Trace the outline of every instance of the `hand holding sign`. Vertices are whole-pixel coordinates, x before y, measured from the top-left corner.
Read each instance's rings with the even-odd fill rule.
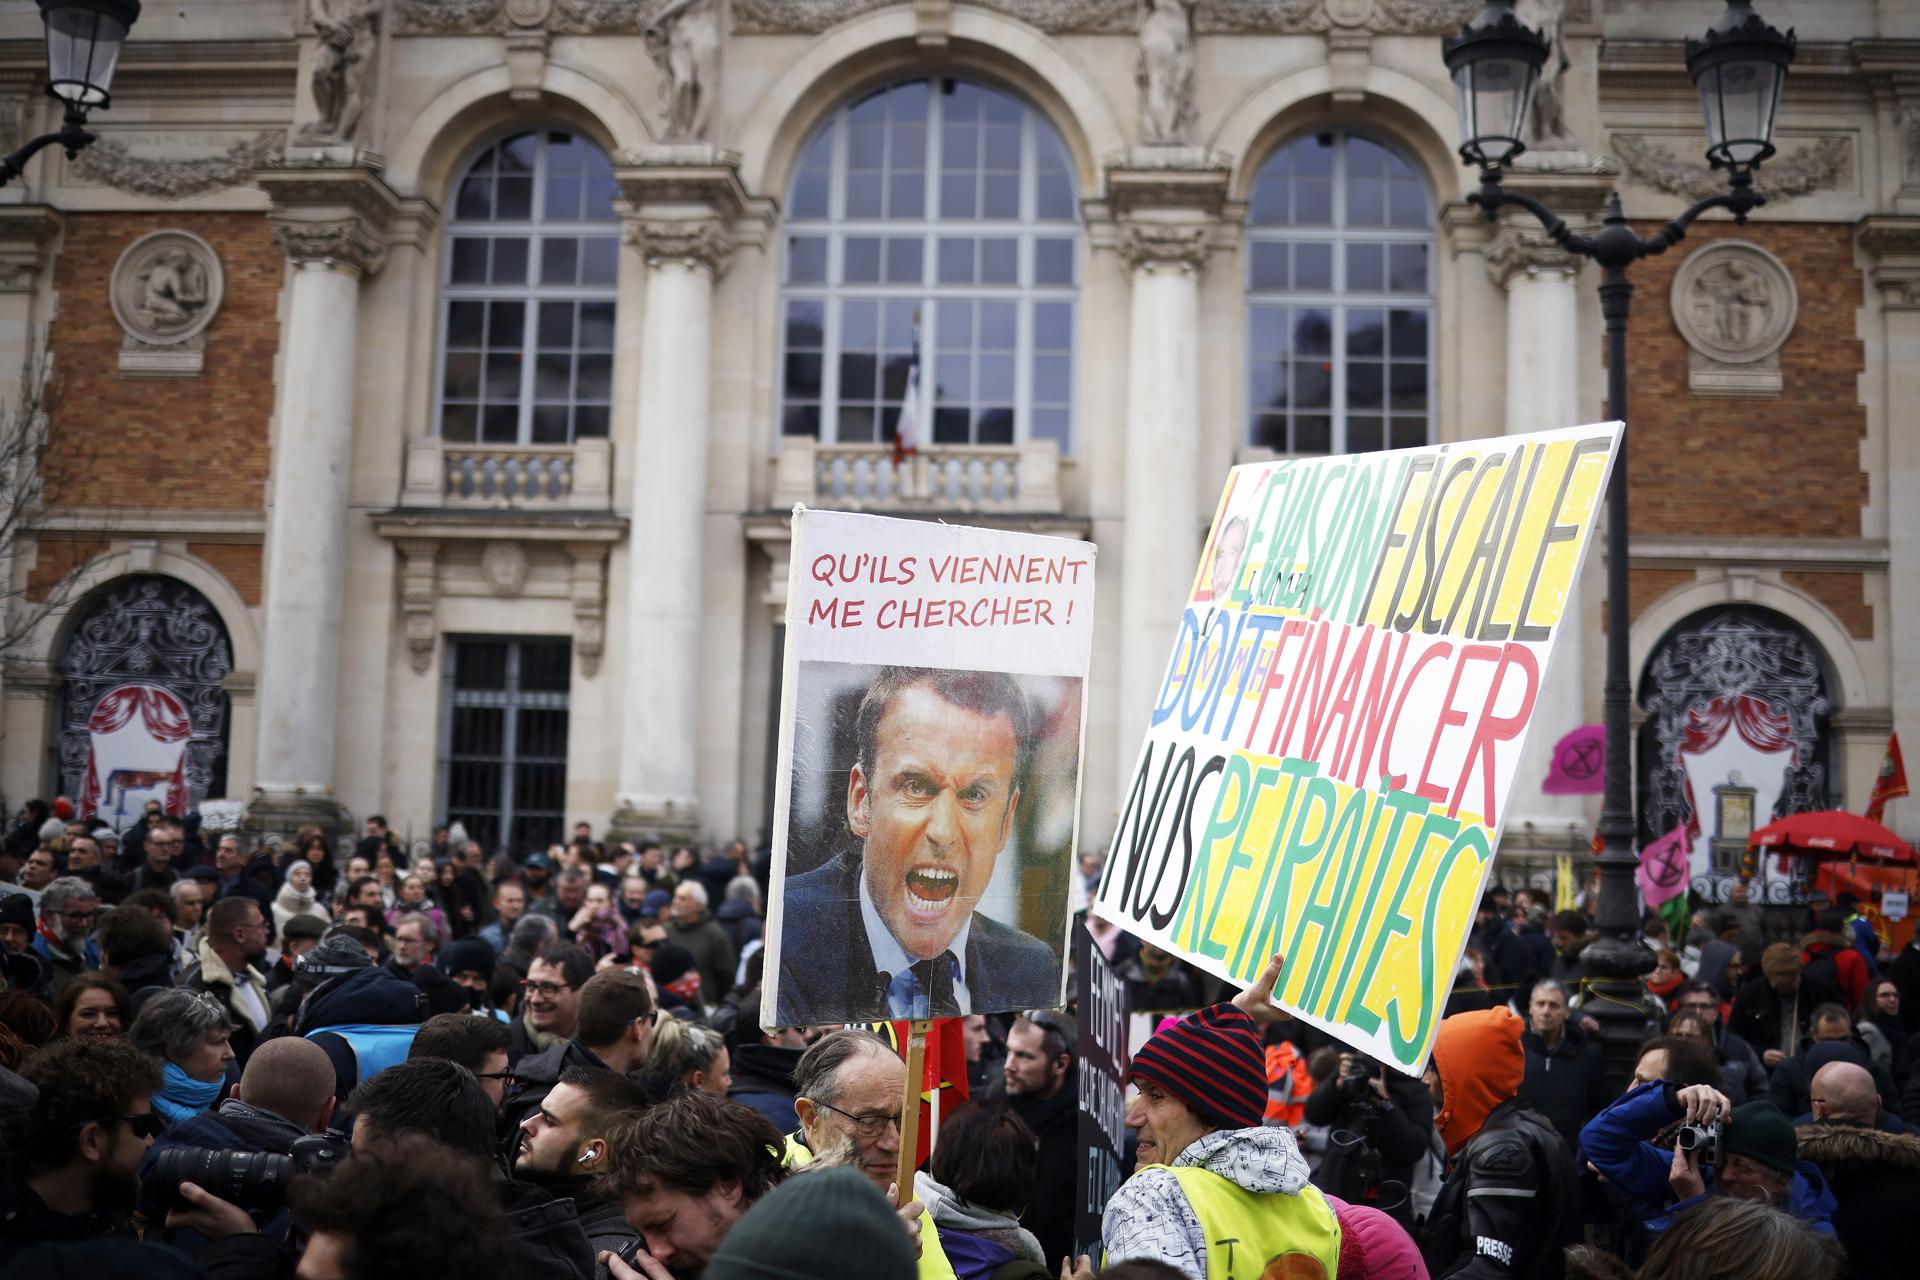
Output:
[[[1273,993],[1280,981],[1284,966],[1284,958],[1276,953],[1270,959],[1256,982],[1236,996],[1232,1003],[1246,1013],[1258,1024],[1263,1026],[1292,1020],[1292,1015],[1272,1002]]]

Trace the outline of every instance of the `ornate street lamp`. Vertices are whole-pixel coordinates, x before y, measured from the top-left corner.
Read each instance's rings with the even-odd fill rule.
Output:
[[[1521,135],[1535,81],[1547,54],[1547,43],[1514,16],[1511,0],[1490,0],[1461,34],[1443,41],[1443,57],[1460,95],[1463,160],[1480,169],[1480,188],[1468,198],[1491,222],[1506,205],[1518,206],[1534,216],[1557,246],[1601,266],[1600,298],[1607,336],[1609,413],[1628,420],[1626,333],[1633,289],[1626,269],[1640,258],[1665,252],[1708,209],[1726,208],[1739,224],[1766,199],[1753,188],[1752,170],[1773,154],[1772,133],[1782,84],[1796,51],[1795,35],[1766,25],[1747,0],[1729,0],[1726,11],[1701,39],[1686,41],[1686,65],[1700,92],[1711,168],[1728,170],[1728,191],[1702,199],[1647,238],[1631,230],[1614,191],[1598,234],[1579,235],[1539,200],[1501,187],[1504,169],[1525,149]],[[1628,471],[1625,437],[1610,482],[1607,513],[1607,643],[1604,706],[1606,749],[1600,856],[1599,938],[1582,955],[1597,979],[1585,1010],[1601,1021],[1610,1077],[1624,1084],[1645,1025],[1638,979],[1653,967],[1653,955],[1637,938],[1635,824],[1630,765],[1631,681],[1628,644]]]
[[[46,38],[48,69],[47,93],[64,104],[63,124],[58,131],[35,138],[0,161],[0,186],[21,175],[26,162],[48,145],[61,144],[70,160],[96,139],[85,127],[88,110],[110,107],[110,88],[122,44],[140,13],[140,0],[38,0]]]

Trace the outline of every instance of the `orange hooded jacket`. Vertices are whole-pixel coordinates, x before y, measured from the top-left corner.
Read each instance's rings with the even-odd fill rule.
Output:
[[[1440,1022],[1431,1058],[1442,1087],[1442,1103],[1434,1121],[1451,1158],[1480,1130],[1492,1110],[1516,1095],[1525,1074],[1525,1059],[1521,1039],[1524,1023],[1509,1007],[1503,1006],[1494,1009],[1457,1014]]]

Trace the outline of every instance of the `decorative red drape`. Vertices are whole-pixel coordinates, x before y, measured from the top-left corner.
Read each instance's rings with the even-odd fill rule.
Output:
[[[1716,697],[1707,703],[1689,708],[1684,736],[1675,760],[1684,778],[1684,796],[1688,811],[1687,828],[1689,836],[1697,838],[1701,830],[1690,776],[1681,757],[1687,754],[1702,754],[1719,743],[1730,727],[1736,728],[1743,740],[1758,750],[1769,753],[1792,748],[1794,766],[1799,765],[1798,750],[1790,736],[1792,724],[1788,716],[1775,714],[1765,700],[1749,695]]]
[[[183,702],[170,691],[153,685],[129,684],[112,689],[98,701],[86,725],[91,736],[112,733],[126,726],[137,712],[149,736],[163,743],[181,742],[191,735],[191,721]],[[102,784],[98,774],[98,765],[90,739],[78,816],[84,820],[95,816],[101,797]],[[185,753],[183,749],[170,782],[167,812],[184,817],[187,799],[184,775]]]

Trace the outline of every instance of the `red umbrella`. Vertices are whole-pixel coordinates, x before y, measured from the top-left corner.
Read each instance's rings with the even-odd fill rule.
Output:
[[[1912,864],[1915,860],[1914,849],[1884,826],[1860,816],[1841,811],[1796,813],[1754,831],[1749,838],[1750,847],[1777,850],[1783,854],[1799,853],[1848,857],[1869,861]]]

